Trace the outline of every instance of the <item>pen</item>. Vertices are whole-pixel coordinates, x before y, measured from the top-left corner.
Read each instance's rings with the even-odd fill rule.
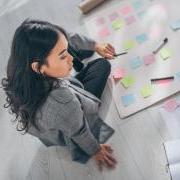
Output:
[[[114,58],[115,57],[122,55],[129,53],[127,52],[121,52],[123,53],[114,54]]]
[[[153,51],[153,54],[155,54],[168,42],[168,38],[165,38],[163,41],[163,43],[159,45],[155,51]]]
[[[174,76],[170,76],[168,77],[156,78],[150,80],[154,82],[156,81],[165,80],[173,80],[174,78]]]

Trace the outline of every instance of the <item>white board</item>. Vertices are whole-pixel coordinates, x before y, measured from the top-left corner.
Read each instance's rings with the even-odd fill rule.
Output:
[[[180,31],[173,31],[169,25],[174,21],[180,18],[180,12],[178,8],[180,7],[180,1],[176,0],[171,1],[165,0],[160,1],[138,0],[123,0],[105,9],[101,9],[87,18],[86,17],[85,24],[90,36],[98,41],[110,42],[115,48],[117,53],[124,51],[123,44],[125,40],[133,40],[136,45],[133,49],[128,50],[128,54],[120,57],[112,61],[112,73],[117,67],[126,68],[126,75],[132,75],[135,80],[134,84],[126,89],[121,84],[120,80],[116,81],[111,77],[109,82],[112,90],[114,100],[121,117],[124,118],[141,110],[148,107],[157,102],[179,91],[180,89],[180,80],[175,78],[173,82],[167,85],[153,85],[153,92],[151,96],[145,98],[141,95],[140,91],[143,86],[151,84],[150,79],[171,76],[175,76],[176,73],[180,72]],[[138,56],[141,58],[152,53],[165,37],[168,37],[168,42],[164,47],[169,49],[172,54],[170,58],[166,60],[163,60],[159,53],[155,57],[155,62],[149,65],[142,65],[136,69],[132,69],[130,66],[130,60]],[[109,16],[115,12],[118,14],[118,18],[124,22],[124,26],[117,30],[113,30]],[[124,106],[120,97],[128,94],[133,94],[135,98],[135,102],[127,106]],[[146,33],[149,39],[140,45],[136,40],[136,36],[142,33]],[[97,33],[105,27],[110,31],[109,35],[102,37]],[[121,9],[127,6],[132,7],[132,11],[127,15],[121,14]],[[135,16],[135,22],[130,25],[127,25],[125,19],[129,16]],[[97,25],[97,19],[104,17],[105,23]],[[139,2],[139,7],[134,7],[135,2]],[[144,16],[139,15],[144,13]]]

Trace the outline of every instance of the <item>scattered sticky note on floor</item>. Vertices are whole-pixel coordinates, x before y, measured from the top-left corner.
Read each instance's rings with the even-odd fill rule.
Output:
[[[130,67],[133,69],[137,69],[139,67],[143,64],[143,62],[139,56],[136,57],[131,59],[130,60]]]
[[[127,88],[135,83],[135,80],[133,76],[129,75],[124,77],[123,77],[121,81],[122,85],[126,88]]]
[[[135,45],[135,41],[131,40],[128,40],[123,42],[123,46],[124,50],[128,50],[134,48],[136,44]]]
[[[176,80],[180,81],[180,72],[177,72],[175,75],[175,79],[178,79]]]
[[[143,57],[144,63],[145,65],[149,65],[155,62],[155,56],[152,54],[148,54],[150,55],[147,55]]]
[[[96,19],[96,25],[101,25],[105,23],[105,19],[102,17],[98,17],[100,18]]]
[[[123,27],[124,26],[124,22],[122,20],[118,19],[116,21],[115,19],[112,23],[112,28],[115,30],[117,30]]]
[[[179,29],[180,29],[180,19],[177,20],[170,24],[170,27],[175,31]]]
[[[132,4],[135,10],[138,10],[142,8],[143,6],[143,1],[142,0],[138,0],[132,3]]]
[[[133,10],[131,6],[127,5],[128,6],[124,6],[124,7],[120,9],[120,12],[122,15],[126,15],[130,14]]]
[[[121,96],[122,103],[124,106],[128,106],[134,103],[135,102],[135,98],[133,94],[126,94],[128,95]]]
[[[110,33],[110,32],[108,28],[106,27],[102,29],[98,32],[98,36],[101,38],[103,38],[111,34]]]
[[[112,74],[113,78],[115,79],[119,79],[123,78],[126,73],[125,69],[121,68],[119,68],[115,70]]]
[[[116,12],[114,12],[110,14],[109,17],[110,21],[113,21],[119,17],[118,13]]]
[[[148,37],[146,33],[142,33],[144,34],[141,34],[137,36],[136,35],[136,39],[139,44],[143,43],[148,40]]]
[[[165,60],[171,57],[171,53],[170,50],[166,48],[162,48],[160,51],[160,54],[161,58]]]
[[[163,106],[166,111],[171,112],[175,110],[178,106],[178,104],[176,100],[177,99],[172,98],[174,99],[171,99],[165,102]]]
[[[140,11],[142,12],[137,13],[137,16],[141,19],[143,19],[145,17],[146,13],[145,11]]]
[[[148,97],[152,95],[153,89],[152,85],[147,85],[143,87],[140,91],[143,98],[144,98]]]
[[[128,16],[130,17],[126,17],[125,20],[126,24],[129,25],[130,25],[136,21],[135,17],[133,16]]]

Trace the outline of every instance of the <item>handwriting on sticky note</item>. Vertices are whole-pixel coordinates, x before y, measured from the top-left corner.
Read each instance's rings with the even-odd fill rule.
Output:
[[[114,12],[110,14],[109,17],[110,21],[113,21],[119,17],[118,13],[116,12]]]
[[[126,24],[129,25],[130,25],[136,21],[135,17],[133,16],[128,16],[130,17],[126,17],[125,20]]]
[[[162,59],[165,60],[171,57],[171,53],[169,49],[167,48],[162,48],[159,52]]]
[[[178,106],[178,104],[176,100],[177,99],[172,98],[174,99],[171,99],[165,102],[163,106],[166,111],[171,112],[175,110]]]
[[[121,96],[122,103],[124,106],[128,106],[134,103],[135,102],[135,98],[133,94],[126,94],[128,95]]]
[[[143,63],[143,62],[139,56],[131,59],[130,60],[130,66],[132,69],[136,69],[142,65]]]
[[[106,27],[102,29],[98,32],[98,36],[101,38],[103,38],[110,35],[110,32],[108,28]]]
[[[144,86],[140,91],[142,96],[143,97],[145,98],[151,96],[153,91],[153,89],[152,85],[148,85]]]
[[[128,6],[125,6],[120,9],[120,13],[123,15],[127,15],[131,13],[133,10],[131,6],[127,5]]]
[[[115,30],[117,30],[123,27],[124,26],[124,22],[122,20],[118,19],[116,21],[115,19],[112,23],[112,28]]]
[[[148,54],[150,55],[147,55],[143,57],[144,63],[145,65],[149,65],[155,62],[155,56],[152,54]]]
[[[179,29],[180,29],[180,19],[179,19],[175,21],[170,24],[170,27],[175,31]]]
[[[123,46],[124,50],[128,50],[134,48],[135,46],[135,41],[131,40],[126,40],[128,41],[123,42]]]
[[[148,40],[148,37],[146,33],[142,33],[144,34],[141,34],[137,36],[136,37],[137,42],[140,44]]]
[[[126,70],[122,68],[119,68],[115,70],[112,74],[113,78],[115,79],[119,79],[123,78],[126,73]]]
[[[129,75],[124,77],[121,79],[121,81],[122,85],[126,88],[127,88],[135,83],[135,80],[133,76]]]

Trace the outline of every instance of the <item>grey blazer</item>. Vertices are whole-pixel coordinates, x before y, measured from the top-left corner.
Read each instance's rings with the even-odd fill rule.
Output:
[[[28,132],[33,135],[39,138],[45,145],[49,146],[54,145],[67,146],[69,150],[73,160],[84,163],[97,151],[101,143],[105,143],[110,136],[114,133],[114,130],[104,122],[101,119],[98,114],[100,100],[90,93],[84,90],[82,85],[79,81],[75,79],[69,80],[59,80],[59,88],[52,90],[49,95],[42,107],[37,111],[36,116],[36,120],[38,129],[31,125]]]

